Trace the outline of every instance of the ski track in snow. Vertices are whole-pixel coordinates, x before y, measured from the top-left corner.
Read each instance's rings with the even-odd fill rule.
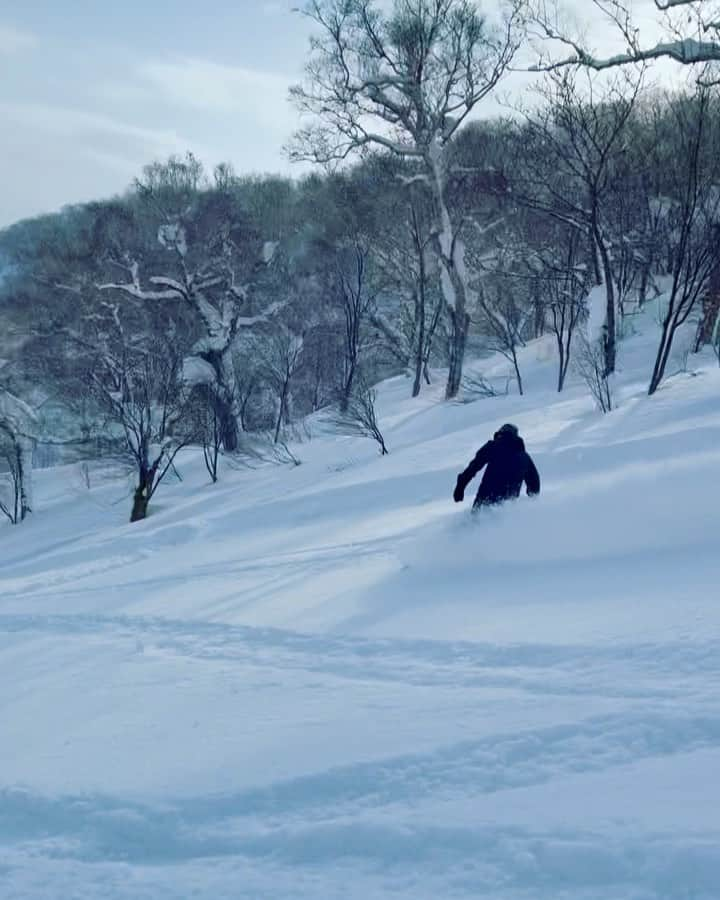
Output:
[[[170,657],[190,665],[206,662],[239,667],[241,678],[259,669],[308,676],[343,679],[352,698],[354,681],[374,680],[431,689],[444,685],[459,693],[486,688],[530,695],[577,694],[623,702],[620,712],[449,743],[423,753],[408,753],[326,770],[241,791],[148,802],[99,793],[51,797],[18,787],[0,791],[0,865],[29,891],[64,897],[62,885],[83,884],[91,897],[93,878],[103,885],[103,897],[174,897],[175,866],[192,867],[191,882],[212,857],[215,874],[206,873],[189,897],[413,896],[604,897],[713,897],[720,858],[717,832],[691,828],[681,835],[664,828],[642,832],[618,820],[612,830],[564,826],[546,830],[483,820],[486,797],[590,775],[624,770],[645,760],[666,760],[715,750],[714,765],[720,765],[720,712],[715,701],[720,683],[718,641],[626,646],[481,645],[476,642],[378,640],[328,635],[322,636],[217,623],[123,616],[80,615],[8,615],[0,617],[0,634],[27,638],[52,637],[87,648],[87,639],[108,642],[141,659]],[[418,854],[431,856],[427,877],[415,880]],[[227,878],[249,882],[251,887],[228,888]],[[360,876],[364,886],[355,893],[351,883]],[[311,875],[331,868],[315,885]],[[304,875],[297,881],[289,876],[299,867]],[[127,866],[135,876],[126,882]]]
[[[651,342],[638,337],[623,344],[622,404],[610,417],[594,416],[582,390],[447,406],[430,394],[410,405],[404,378],[382,386],[392,456],[378,461],[371,446],[324,437],[302,449],[309,459],[300,468],[228,475],[211,502],[196,459],[184,484],[168,487],[155,515],[140,526],[125,526],[112,481],[84,493],[49,472],[39,486],[50,500],[26,528],[31,541],[0,531],[0,897],[4,900],[95,898],[154,900],[246,898],[486,898],[490,900],[718,900],[720,893],[720,613],[717,608],[720,561],[717,546],[720,376],[709,364],[699,376],[671,379],[651,402],[640,395]],[[543,497],[472,522],[446,502],[455,474],[494,425],[508,418],[519,423],[545,478]],[[546,363],[533,363],[527,350],[528,383],[553,379]]]
[[[46,616],[0,615],[0,633],[78,637],[101,635],[129,642],[128,646],[142,647],[142,653],[170,653],[185,657],[324,673],[350,679],[358,678],[427,686],[446,684],[458,687],[484,685],[514,688],[541,693],[582,693],[641,698],[682,697],[688,692],[682,676],[701,678],[702,693],[711,696],[720,684],[720,640],[667,644],[639,644],[621,647],[531,645],[503,646],[473,642],[376,640],[357,638],[307,635],[275,629],[262,629],[218,623],[123,616],[89,616],[80,614]],[[658,682],[643,688],[637,686],[642,677]],[[628,672],[620,687],[617,678],[620,668]],[[672,672],[672,680],[666,677],[668,667]]]

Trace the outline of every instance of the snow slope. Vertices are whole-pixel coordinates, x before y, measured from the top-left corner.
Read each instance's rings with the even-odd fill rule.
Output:
[[[381,459],[370,442],[322,435],[298,448],[302,466],[229,472],[211,487],[195,455],[182,460],[183,482],[164,487],[149,521],[129,526],[127,486],[93,471],[89,491],[74,466],[39,473],[36,516],[22,528],[0,527],[0,897],[5,898],[381,898],[491,898],[495,900],[716,900],[720,895],[720,556],[717,525],[720,496],[720,372],[708,357],[668,381],[653,399],[643,396],[654,335],[650,327],[622,344],[619,409],[600,417],[578,384],[556,396],[549,344],[534,344],[522,359],[529,395],[445,405],[438,387],[414,402],[402,377],[382,386],[380,412],[391,454]],[[499,423],[518,423],[543,477],[543,494],[473,518],[450,500],[456,474]]]

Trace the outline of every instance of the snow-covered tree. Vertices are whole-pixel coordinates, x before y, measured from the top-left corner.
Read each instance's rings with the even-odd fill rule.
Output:
[[[109,266],[122,274],[122,278],[99,281],[98,291],[120,293],[145,302],[181,303],[192,312],[200,333],[190,352],[185,375],[192,384],[205,384],[211,389],[225,449],[233,452],[238,446],[239,401],[233,361],[233,348],[239,333],[268,320],[277,310],[277,304],[270,304],[257,313],[250,313],[251,290],[260,271],[271,263],[276,247],[275,242],[261,241],[230,195],[214,192],[199,192],[203,172],[190,156],[185,164],[173,159],[167,164],[149,166],[137,187],[144,211],[155,230],[156,246],[151,253],[138,252],[139,248],[121,248],[109,258]]]
[[[316,123],[298,133],[291,147],[291,158],[330,162],[373,147],[383,148],[416,164],[413,178],[424,182],[432,194],[435,214],[433,246],[441,268],[441,281],[451,333],[447,398],[455,397],[460,387],[470,314],[475,298],[467,263],[463,221],[454,221],[447,197],[448,181],[451,176],[450,145],[458,130],[481,101],[494,90],[512,61],[520,41],[526,0],[507,0],[495,6],[497,25],[482,17],[474,3],[462,0],[394,0],[388,12],[372,0],[310,0],[305,13],[319,26],[320,34],[312,39],[306,82],[291,91],[300,111],[316,116]]]

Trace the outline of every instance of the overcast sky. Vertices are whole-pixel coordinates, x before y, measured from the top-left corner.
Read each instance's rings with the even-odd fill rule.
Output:
[[[13,0],[0,6],[0,226],[69,203],[108,196],[124,189],[147,162],[190,149],[210,166],[229,159],[238,172],[290,172],[281,149],[296,125],[296,115],[287,101],[287,87],[301,77],[310,29],[307,20],[290,10],[302,0],[123,0],[122,4],[92,0]],[[587,11],[591,0],[571,0],[578,10]]]

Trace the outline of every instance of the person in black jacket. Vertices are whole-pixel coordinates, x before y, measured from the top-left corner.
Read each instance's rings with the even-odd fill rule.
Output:
[[[525,482],[528,496],[538,495],[540,491],[540,480],[538,472],[519,435],[517,427],[511,424],[505,424],[495,434],[493,439],[485,444],[478,452],[467,468],[458,477],[453,496],[455,502],[463,502],[465,489],[471,480],[486,466],[485,471],[473,505],[473,509],[502,503],[507,499],[519,497],[522,486]]]

